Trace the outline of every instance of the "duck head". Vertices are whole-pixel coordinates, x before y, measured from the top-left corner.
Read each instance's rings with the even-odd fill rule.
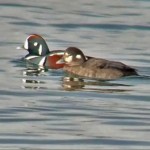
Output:
[[[29,52],[29,55],[44,56],[50,53],[49,49],[45,41],[40,35],[36,34],[32,34],[30,35],[26,38],[26,39],[24,43],[23,48]]]
[[[68,47],[65,51],[64,55],[63,55],[62,59],[61,59],[57,62],[58,64],[64,62],[66,65],[71,66],[75,66],[80,65],[86,61],[87,59],[81,50],[75,47]]]

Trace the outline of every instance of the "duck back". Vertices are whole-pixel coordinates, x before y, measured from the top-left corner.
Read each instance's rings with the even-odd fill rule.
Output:
[[[90,78],[104,80],[111,80],[119,78],[124,76],[137,75],[137,74],[136,70],[120,62],[105,60],[107,59],[95,58],[90,58],[82,64],[81,65],[69,67],[70,66],[65,66],[64,69],[65,70],[76,75],[77,75]]]

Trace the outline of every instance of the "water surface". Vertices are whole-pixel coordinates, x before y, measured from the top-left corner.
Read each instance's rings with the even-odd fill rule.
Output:
[[[150,11],[150,1],[146,0],[104,0],[100,1],[96,0],[91,1],[83,0],[71,1],[67,0],[63,1],[59,0],[49,0],[39,1],[16,0],[0,2],[0,7],[1,11],[0,16],[1,21],[0,28],[1,37],[0,40],[0,48],[1,52],[0,59],[0,129],[0,148],[28,149],[107,149],[150,149],[150,67],[150,49],[149,51],[150,23],[149,17]],[[76,46],[82,49],[85,54],[97,57],[120,61],[136,68],[141,76],[137,77],[128,77],[113,81],[105,82],[101,82],[90,80],[68,81],[62,70],[51,70],[44,72],[37,72],[31,73],[27,70],[25,62],[19,60],[28,53],[25,51],[17,50],[16,47],[22,45],[26,37],[32,33],[41,34],[46,40],[50,49],[64,49],[69,46]]]

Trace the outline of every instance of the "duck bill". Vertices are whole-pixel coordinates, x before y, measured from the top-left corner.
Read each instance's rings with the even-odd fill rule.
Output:
[[[15,49],[20,50],[28,50],[26,49],[25,49],[24,45],[20,46],[19,46]]]
[[[64,64],[65,62],[63,58],[59,59],[56,63],[57,64]]]

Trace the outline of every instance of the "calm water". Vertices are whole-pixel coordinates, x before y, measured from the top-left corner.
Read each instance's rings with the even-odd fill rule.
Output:
[[[150,0],[95,0],[91,1],[83,0],[69,1],[71,0],[39,0],[35,1],[19,0],[12,0],[4,1],[0,0],[0,32],[1,36],[0,41],[0,104],[0,149],[10,148],[31,150],[32,149],[130,149],[150,149],[150,54]],[[105,82],[100,82],[89,80],[84,80],[68,82],[65,76],[61,70],[51,70],[44,72],[32,74],[27,71],[25,63],[19,59],[28,53],[22,50],[16,50],[16,47],[22,45],[26,37],[32,33],[37,33],[42,35],[46,40],[51,49],[64,49],[69,46],[76,46],[82,49],[85,54],[123,62],[136,68],[141,76],[123,78],[115,81]]]

